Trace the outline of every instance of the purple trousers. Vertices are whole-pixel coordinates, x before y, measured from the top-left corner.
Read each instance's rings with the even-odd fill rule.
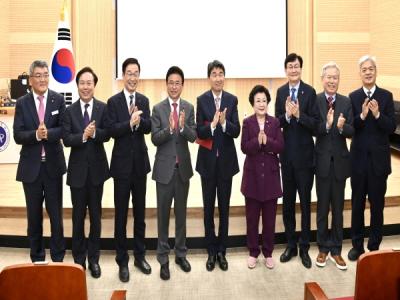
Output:
[[[271,257],[273,252],[274,244],[275,225],[277,205],[277,199],[275,199],[264,201],[260,201],[245,197],[246,207],[246,213],[247,235],[247,246],[249,250],[250,256],[254,257],[258,257],[260,253],[259,240],[259,226],[260,212],[262,216],[262,252],[265,257]]]

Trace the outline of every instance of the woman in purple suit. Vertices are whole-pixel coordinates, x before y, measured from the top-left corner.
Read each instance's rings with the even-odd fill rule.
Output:
[[[274,244],[275,223],[277,204],[277,198],[281,197],[282,193],[280,177],[278,153],[282,152],[284,144],[283,138],[278,119],[267,114],[268,104],[271,99],[268,89],[261,85],[257,85],[251,91],[249,97],[249,101],[254,110],[254,114],[244,119],[243,124],[241,146],[242,151],[246,156],[243,173],[241,191],[245,197],[246,209],[247,237],[247,245],[249,250],[248,267],[251,269],[256,266],[260,250],[258,241],[259,233],[258,229],[259,225],[260,211],[262,214],[262,251],[265,258],[265,266],[271,270],[274,266],[272,255]]]

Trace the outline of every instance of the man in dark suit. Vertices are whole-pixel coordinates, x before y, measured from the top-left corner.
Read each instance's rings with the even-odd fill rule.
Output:
[[[237,108],[238,101],[237,97],[223,90],[225,75],[225,70],[224,66],[221,62],[214,60],[208,64],[208,76],[211,87],[211,89],[197,98],[197,111],[196,115],[197,131],[198,138],[202,140],[199,145],[196,167],[196,171],[201,175],[201,180],[204,210],[205,239],[208,252],[208,259],[206,263],[206,267],[208,271],[214,270],[216,259],[220,267],[224,271],[228,269],[228,263],[225,256],[228,236],[229,212],[229,206],[232,182],[232,177],[239,172],[238,162],[234,139],[238,137],[240,132],[240,126]],[[214,217],[215,199],[216,193],[218,200],[218,208],[220,220],[219,225],[218,238],[215,233]],[[208,147],[204,145],[208,143]]]
[[[196,138],[196,127],[194,121],[194,108],[192,104],[180,98],[184,82],[184,73],[179,67],[173,66],[167,72],[166,79],[168,98],[154,106],[151,119],[152,123],[152,142],[157,148],[152,177],[156,182],[157,198],[158,241],[157,250],[157,259],[161,266],[160,275],[161,279],[166,280],[170,278],[168,255],[170,251],[168,240],[169,232],[169,222],[172,199],[174,199],[175,225],[175,261],[184,272],[190,272],[191,268],[190,264],[186,258],[187,251],[186,242],[186,219],[187,199],[189,188],[189,181],[193,174],[188,142],[194,142]]]
[[[104,183],[110,176],[107,158],[103,143],[108,141],[109,137],[105,128],[106,124],[106,104],[94,98],[94,91],[98,80],[97,76],[91,68],[85,67],[76,74],[76,81],[80,99],[67,108],[63,122],[63,142],[66,147],[71,147],[70,155],[68,164],[67,183],[70,187],[73,207],[72,220],[73,224],[72,239],[72,253],[75,263],[79,264],[86,268],[86,256],[87,256],[92,277],[97,278],[101,277],[101,269],[99,264],[100,248],[102,196]],[[87,208],[89,209],[90,223],[89,239],[86,243],[84,226]]]
[[[302,57],[292,52],[286,57],[284,65],[286,74],[289,82],[280,87],[277,92],[275,108],[275,114],[279,119],[283,132],[285,145],[283,153],[280,156],[282,174],[283,192],[283,219],[285,228],[285,232],[288,243],[287,247],[280,258],[280,262],[286,262],[298,254],[297,243],[299,243],[301,262],[307,268],[311,268],[311,260],[308,253],[310,237],[310,213],[311,191],[313,185],[314,175],[314,141],[312,136],[318,121],[318,113],[315,101],[316,95],[315,91],[312,87],[301,80],[301,74],[303,62]],[[301,210],[301,232],[299,242],[296,234],[296,220],[295,215],[296,191],[299,195]]]
[[[28,223],[28,236],[30,244],[30,257],[33,262],[45,260],[45,252],[43,240],[43,200],[50,219],[51,228],[50,251],[51,259],[56,262],[62,262],[65,254],[65,244],[63,232],[62,207],[62,176],[66,171],[66,167],[62,144],[60,140],[62,132],[61,123],[65,110],[65,104],[63,96],[53,91],[48,89],[49,79],[48,66],[46,62],[37,60],[31,64],[29,72],[29,81],[32,88],[32,92],[19,98],[16,105],[13,128],[15,143],[22,145],[16,179],[22,182],[26,199]]]
[[[150,171],[150,165],[144,135],[151,132],[151,124],[148,98],[136,91],[140,74],[140,65],[137,59],[129,58],[124,61],[122,68],[123,74],[124,90],[108,99],[107,107],[109,124],[109,133],[114,139],[114,144],[111,161],[110,172],[114,180],[115,230],[116,254],[116,261],[119,266],[119,277],[122,282],[129,282],[129,270],[128,265],[129,259],[126,232],[126,228],[130,194],[132,194],[134,225],[134,265],[145,274],[151,274],[151,268],[145,259],[145,203],[147,175]]]
[[[367,195],[370,206],[370,233],[367,247],[370,251],[378,250],[382,239],[383,213],[388,176],[391,172],[391,158],[389,142],[389,135],[393,133],[396,128],[393,97],[392,93],[376,85],[377,70],[375,58],[370,56],[364,56],[359,60],[360,75],[363,87],[354,91],[349,96],[352,104],[355,132],[351,146],[351,176],[352,198],[352,243],[353,247],[347,255],[350,260],[355,261],[364,251],[363,241],[364,237],[364,216],[365,204]]]
[[[348,98],[337,93],[340,76],[340,70],[336,63],[330,62],[323,66],[321,76],[324,92],[317,95],[317,103],[319,114],[320,122],[318,126],[315,150],[316,154],[316,180],[317,204],[317,241],[319,249],[319,253],[316,260],[316,265],[320,267],[324,267],[328,258],[329,251],[331,259],[340,270],[347,270],[347,265],[341,255],[343,235],[343,215],[344,195],[346,179],[350,176],[350,154],[347,147],[346,138],[351,138],[354,132],[353,123],[353,117],[351,103]],[[328,218],[330,207],[332,214],[332,222],[330,232],[328,229]]]

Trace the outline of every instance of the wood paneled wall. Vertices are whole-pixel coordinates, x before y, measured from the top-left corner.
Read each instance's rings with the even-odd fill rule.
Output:
[[[0,66],[0,78],[7,78],[9,75],[9,64],[8,60],[9,56],[9,41],[8,37],[9,31],[9,1],[1,1],[0,4],[0,55],[1,59]]]
[[[399,0],[370,0],[370,33],[371,41],[370,52],[377,57],[378,71],[378,84],[383,87],[387,88],[394,93],[395,99],[400,100],[400,11]]]
[[[347,1],[337,0],[288,0],[288,50],[297,52],[304,57],[303,79],[314,85],[317,91],[321,91],[320,78],[320,70],[322,65],[330,60],[335,60],[342,69],[340,92],[346,94],[360,85],[357,62],[360,56],[369,53],[377,56],[379,72],[379,84],[393,91],[396,98],[400,99],[399,77],[400,49],[400,12],[397,8],[399,0],[351,0]],[[0,79],[14,78],[27,69],[31,61],[37,58],[44,58],[49,60],[52,52],[62,0],[1,0],[0,5],[0,54],[2,61],[0,65]],[[67,0],[71,15],[76,64],[77,69],[90,64],[98,74],[100,79],[96,93],[97,97],[104,100],[121,88],[121,84],[115,80],[115,9],[113,0],[91,0],[87,1]],[[250,110],[247,100],[249,90],[254,84],[263,83],[270,88],[273,96],[277,88],[285,79],[228,79],[225,88],[238,95],[242,113]],[[165,96],[165,85],[163,80],[143,80],[138,88],[151,98],[153,104]],[[207,79],[201,80],[188,80],[185,85],[183,97],[192,101],[203,91],[208,88]],[[131,39],[134,39],[134,31],[139,29],[133,27]]]
[[[358,59],[362,56],[370,52],[369,13],[369,1],[361,0],[342,1],[340,0],[314,0],[314,7],[314,63],[313,67],[314,71],[313,82],[317,91],[322,91],[320,76],[322,66],[326,63],[332,60],[338,64],[341,70],[341,79],[339,88],[339,92],[346,95],[351,91],[361,86],[360,79],[358,73]]]

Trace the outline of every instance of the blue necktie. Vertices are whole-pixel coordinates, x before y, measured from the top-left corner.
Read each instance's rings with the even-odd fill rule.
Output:
[[[85,104],[85,108],[83,120],[84,122],[84,128],[85,128],[89,125],[90,121],[88,112],[87,110],[89,106],[89,104]]]
[[[291,88],[291,101],[296,102],[295,91],[296,93],[296,88]]]

